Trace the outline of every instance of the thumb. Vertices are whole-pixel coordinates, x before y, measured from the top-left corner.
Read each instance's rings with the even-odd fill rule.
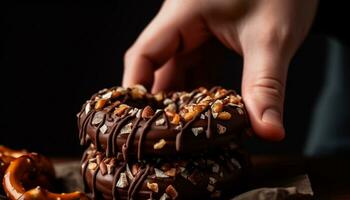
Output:
[[[256,49],[251,52],[246,53],[244,56],[244,64],[242,84],[242,95],[247,108],[252,126],[253,129],[258,136],[267,140],[278,141],[283,139],[285,135],[283,124],[283,109],[286,79],[288,67],[289,59],[281,59],[284,57],[270,50],[262,50]]]

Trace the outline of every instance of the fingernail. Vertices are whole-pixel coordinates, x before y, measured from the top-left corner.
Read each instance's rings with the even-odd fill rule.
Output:
[[[280,112],[275,108],[269,108],[265,110],[262,117],[262,121],[276,126],[282,127],[282,125],[281,112]]]

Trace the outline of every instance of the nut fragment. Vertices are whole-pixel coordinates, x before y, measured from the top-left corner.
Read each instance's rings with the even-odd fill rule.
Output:
[[[161,149],[166,145],[166,141],[164,139],[160,139],[159,142],[155,143],[153,146],[154,149]]]
[[[125,104],[121,104],[120,106],[119,104],[119,107],[115,109],[114,114],[118,116],[119,116],[123,115],[125,111],[129,108],[129,106]]]
[[[126,173],[122,172],[121,174],[120,172],[120,176],[118,181],[116,185],[116,187],[121,188],[126,188],[129,184],[127,178]]]
[[[176,112],[176,107],[175,103],[171,103],[167,105],[164,110],[168,112]]]
[[[223,107],[223,102],[219,100],[215,101],[215,102],[212,106],[212,111],[216,113],[218,113],[222,111]]]
[[[197,111],[193,111],[191,112],[185,113],[184,118],[186,122],[187,122],[193,119],[198,113]]]
[[[157,183],[153,183],[147,182],[147,188],[156,193],[158,193],[159,190],[158,185]]]
[[[88,102],[85,107],[85,114],[88,114],[90,112],[91,108],[91,104]]]
[[[169,200],[170,199],[170,195],[169,197],[165,192],[160,198],[159,200]]]
[[[227,128],[224,126],[220,124],[217,124],[217,130],[219,134],[224,134],[226,132]]]
[[[105,134],[107,132],[108,128],[106,124],[103,125],[99,128],[101,129],[99,129],[102,134]]]
[[[175,113],[171,122],[172,124],[177,125],[179,124],[180,120],[180,115],[176,113]]]
[[[176,199],[178,197],[178,193],[176,189],[171,185],[168,185],[165,191],[166,191],[166,192],[172,199]]]
[[[159,102],[163,100],[164,96],[165,95],[161,92],[160,92],[156,94],[155,93],[154,98],[157,99],[155,100]]]
[[[231,118],[231,114],[228,112],[222,111],[224,112],[220,112],[217,117],[218,118],[222,120],[229,120]]]
[[[91,125],[96,125],[101,123],[103,120],[105,114],[101,111],[95,113],[91,123],[93,124]]]
[[[204,131],[203,127],[196,127],[191,129],[194,135],[197,136]]]
[[[209,183],[213,185],[217,182],[217,181],[218,180],[213,177],[209,177]]]
[[[102,99],[106,99],[107,100],[111,98],[112,96],[112,91],[108,91],[108,92],[102,95]]]
[[[97,167],[97,163],[93,162],[92,162],[88,164],[88,169],[91,170],[95,170]]]
[[[120,134],[126,134],[131,133],[132,129],[132,123],[131,122],[127,124],[121,129]]]
[[[165,119],[163,117],[157,120],[156,121],[155,123],[157,127],[158,126],[163,125],[165,123]]]
[[[142,117],[142,118],[146,119],[150,118],[154,115],[154,111],[153,110],[150,106],[146,106],[143,110],[141,115]]]
[[[161,178],[167,178],[170,176],[167,175],[161,170],[157,168],[154,168],[154,169],[156,176],[156,177]]]
[[[175,177],[176,175],[176,168],[172,168],[168,170],[165,172],[165,175],[172,177]]]
[[[105,105],[107,101],[107,99],[100,99],[96,102],[95,107],[96,110],[102,109]]]

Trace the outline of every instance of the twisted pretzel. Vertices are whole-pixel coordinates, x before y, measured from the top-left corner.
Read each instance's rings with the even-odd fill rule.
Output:
[[[55,172],[52,163],[45,157],[35,153],[27,153],[17,158],[9,156],[6,157],[6,159],[11,160],[7,168],[3,178],[3,188],[5,192],[9,199],[14,200],[59,200],[57,199],[66,200],[74,200],[78,199],[87,200],[89,199],[85,194],[80,192],[64,193],[60,194],[56,193],[53,193],[46,189],[41,188],[43,187],[51,189],[55,178]],[[7,155],[15,155],[15,151],[10,150]],[[4,147],[0,150],[9,150]]]

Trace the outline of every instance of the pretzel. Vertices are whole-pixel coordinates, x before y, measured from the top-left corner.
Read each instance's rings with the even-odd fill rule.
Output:
[[[52,189],[52,182],[54,182],[55,176],[55,172],[52,163],[46,158],[36,153],[29,153],[13,159],[7,168],[3,180],[3,188],[5,192],[9,199],[14,200],[59,200],[57,199],[65,200],[69,200],[78,199],[87,200],[89,199],[85,194],[80,192],[64,193],[60,194],[51,192],[46,189],[41,188],[43,187]],[[5,151],[7,148],[2,147]],[[10,150],[9,152],[14,152]]]
[[[0,180],[2,179],[5,172],[7,168],[11,161],[27,153],[25,150],[13,150],[1,145],[0,146]]]

